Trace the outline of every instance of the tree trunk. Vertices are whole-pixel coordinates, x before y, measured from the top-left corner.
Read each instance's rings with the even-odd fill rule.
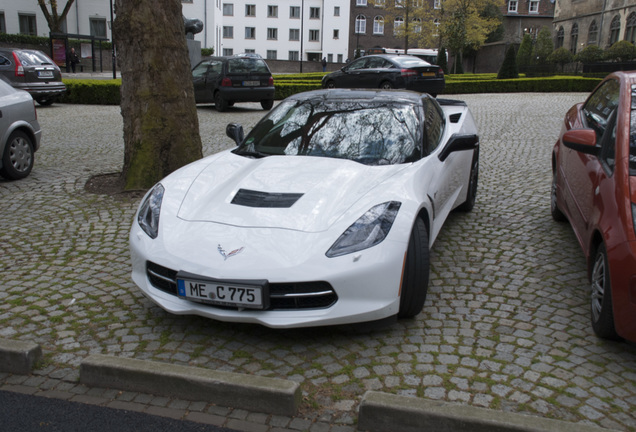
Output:
[[[202,148],[184,27],[180,0],[116,0],[116,17],[114,26],[118,60],[122,77],[121,94],[121,112],[123,117],[125,150],[123,170],[121,174],[124,190],[148,189],[165,176],[184,165],[202,157]]]

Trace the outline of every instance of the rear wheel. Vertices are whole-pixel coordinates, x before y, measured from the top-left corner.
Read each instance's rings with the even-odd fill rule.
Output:
[[[261,100],[261,105],[264,110],[271,110],[272,106],[273,108],[274,101],[273,99],[269,99],[267,100]]]
[[[380,85],[379,89],[386,89],[384,90],[392,89],[393,87],[392,83],[388,81],[383,81]]]
[[[604,244],[601,244],[596,253],[592,270],[591,293],[591,313],[592,327],[596,335],[602,338],[609,339],[620,339],[615,329],[613,311],[611,287],[607,254]]]
[[[48,106],[54,103],[55,99],[56,98],[51,98],[41,97],[34,100],[39,103],[38,104],[42,106]]]
[[[21,131],[14,131],[10,136],[5,147],[4,153],[2,156],[2,167],[0,170],[0,175],[8,179],[14,180],[21,179],[29,175],[32,169],[34,161],[33,144],[28,135]]]
[[[215,106],[217,111],[222,112],[227,111],[229,104],[229,102],[222,97],[219,91],[215,95],[214,102],[215,100]]]
[[[466,199],[462,204],[456,208],[460,211],[467,212],[471,211],[474,207],[476,200],[477,189],[478,185],[479,169],[479,156],[478,149],[476,149],[472,159],[470,176],[469,181]]]
[[[420,313],[423,308],[428,290],[429,270],[430,265],[429,256],[428,233],[424,223],[419,217],[415,223],[410,237],[404,266],[400,299],[400,305],[398,315],[399,318],[410,318],[415,316]]]

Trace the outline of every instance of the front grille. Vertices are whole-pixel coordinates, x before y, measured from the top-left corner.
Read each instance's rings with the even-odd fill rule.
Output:
[[[325,282],[303,282],[299,283],[269,283],[270,299],[270,307],[266,310],[285,310],[318,309],[329,307],[336,303],[338,299],[337,295],[329,283]],[[169,294],[177,296],[177,284],[176,279],[177,271],[164,267],[149,261],[147,263],[147,276],[152,286]],[[210,307],[228,308],[214,305],[206,305]]]

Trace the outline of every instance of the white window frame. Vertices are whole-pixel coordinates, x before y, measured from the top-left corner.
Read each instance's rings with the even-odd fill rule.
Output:
[[[300,19],[301,11],[301,10],[300,6],[290,6],[290,13],[289,15],[290,19]]]
[[[300,29],[289,29],[289,40],[292,41],[299,41],[300,39]]]
[[[246,4],[245,7],[245,16],[248,17],[255,17],[256,15],[256,5],[254,4]]]
[[[316,29],[310,29],[309,32],[309,39],[307,39],[311,42],[316,42],[320,41],[320,30]]]
[[[245,27],[245,39],[250,39],[248,40],[255,39],[256,39],[256,28],[254,27]]]
[[[223,16],[234,16],[234,4],[232,3],[223,3]]]
[[[509,0],[508,7],[508,13],[517,13],[518,11],[518,0]]]
[[[223,38],[226,39],[233,39],[233,26],[223,26]]]
[[[532,14],[538,14],[539,12],[539,0],[530,0],[529,3],[529,13]]]
[[[320,7],[310,7],[309,11],[310,13],[310,19],[320,19]]]
[[[267,8],[267,14],[268,18],[278,18],[278,6],[276,5],[268,5]]]
[[[383,35],[384,33],[384,18],[381,16],[376,16],[375,18],[374,16],[373,30],[373,34],[376,35]]]
[[[356,6],[367,6],[367,0],[356,0]]]
[[[366,32],[366,16],[361,14],[360,14],[356,16],[354,34],[365,34]]]
[[[267,28],[267,40],[278,40],[278,28]]]

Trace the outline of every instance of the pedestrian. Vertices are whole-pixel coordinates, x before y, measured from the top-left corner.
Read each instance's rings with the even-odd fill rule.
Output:
[[[325,57],[323,57],[322,62],[322,66],[323,72],[326,72],[327,61]]]
[[[80,60],[76,52],[75,53],[75,48],[71,48],[71,50],[69,56],[69,61],[71,65],[72,72],[75,73],[76,68],[76,64],[80,63]]]

